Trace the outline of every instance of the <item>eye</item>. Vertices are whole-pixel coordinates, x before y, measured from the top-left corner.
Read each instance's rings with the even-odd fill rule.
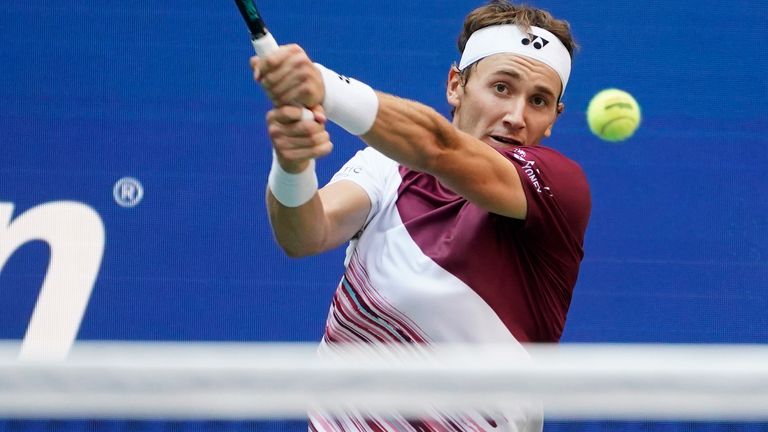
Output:
[[[535,106],[539,107],[543,107],[548,106],[549,102],[546,98],[539,96],[534,96],[531,100],[531,101]]]
[[[503,83],[496,83],[494,86],[495,91],[498,93],[507,94],[509,89],[507,85]]]

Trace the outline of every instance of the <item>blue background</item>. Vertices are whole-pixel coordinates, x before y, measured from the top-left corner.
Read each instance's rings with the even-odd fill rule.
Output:
[[[84,340],[310,341],[319,340],[332,293],[342,270],[343,249],[298,261],[285,257],[271,239],[263,197],[271,156],[263,120],[269,102],[251,78],[249,37],[233,3],[202,0],[174,2],[80,0],[67,2],[5,2],[0,14],[0,201],[16,205],[15,216],[46,201],[71,200],[87,203],[99,213],[107,229],[104,260],[78,338]],[[586,240],[584,261],[562,341],[568,342],[768,343],[768,77],[768,2],[698,1],[533,2],[570,22],[580,46],[565,98],[566,109],[547,144],[578,161],[587,173],[593,192],[593,213]],[[454,44],[464,16],[481,1],[310,2],[283,0],[260,2],[260,8],[278,41],[300,43],[313,59],[382,90],[427,104],[448,115],[444,86],[450,64],[459,58]],[[48,246],[34,241],[17,250],[0,272],[0,339],[22,339],[48,262]],[[643,123],[633,138],[621,144],[606,143],[589,134],[584,112],[592,95],[609,86],[633,92],[643,109]],[[319,161],[318,176],[324,183],[363,143],[331,125],[335,153]],[[114,183],[125,175],[139,179],[145,188],[144,200],[134,208],[119,207],[111,196]],[[582,428],[708,428],[712,426],[613,423],[580,423]],[[6,422],[0,428],[31,430],[65,427],[67,423]],[[302,429],[301,423],[259,423],[259,428]],[[113,430],[131,424],[102,422],[87,427]],[[172,428],[206,429],[209,423],[174,424]],[[226,428],[247,429],[256,425],[226,424]]]

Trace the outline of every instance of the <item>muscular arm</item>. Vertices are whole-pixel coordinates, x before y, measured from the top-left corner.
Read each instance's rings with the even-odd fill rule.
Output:
[[[376,120],[371,130],[362,136],[366,143],[393,159],[413,169],[431,174],[447,187],[488,211],[517,219],[526,219],[527,205],[519,174],[511,162],[487,144],[455,128],[441,115],[425,105],[378,92],[379,108]]]
[[[457,129],[433,109],[421,104],[378,92],[379,106],[374,126],[362,137],[368,144],[393,159],[413,169],[434,175],[447,187],[488,211],[515,218],[524,219],[527,211],[526,201],[519,175],[512,163],[487,144]],[[315,124],[310,121],[299,122],[300,110],[295,106],[318,107],[324,99],[324,88],[320,74],[300,47],[291,45],[279,49],[262,62],[255,58],[250,59],[255,79],[261,83],[277,107],[268,116],[270,135],[281,166],[288,172],[299,172],[306,166],[307,160],[324,156],[332,150],[323,126],[324,117]],[[270,218],[277,241],[290,256],[301,256],[318,253],[337,246],[352,237],[362,226],[371,206],[366,193],[354,183],[341,181],[320,191],[308,202],[297,208],[284,207],[268,193],[267,199]]]

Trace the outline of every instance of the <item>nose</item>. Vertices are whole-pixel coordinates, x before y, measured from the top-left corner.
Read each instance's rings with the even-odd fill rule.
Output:
[[[514,98],[510,100],[505,108],[505,113],[503,119],[504,126],[512,130],[518,130],[524,128],[525,126],[524,116],[525,102],[524,98]]]

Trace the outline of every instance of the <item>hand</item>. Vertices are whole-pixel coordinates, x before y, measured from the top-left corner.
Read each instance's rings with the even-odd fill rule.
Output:
[[[295,105],[309,107],[314,107],[322,104],[325,90],[321,75],[302,48],[295,44],[280,47],[275,51],[262,59],[255,56],[250,58],[250,64],[256,81],[261,83],[267,94],[275,106]]]
[[[305,169],[310,159],[314,159],[325,156],[331,152],[333,147],[330,141],[329,135],[325,129],[326,118],[322,107],[318,105],[311,109],[314,115],[314,120],[302,119],[302,108],[294,105],[287,105],[270,110],[267,114],[266,119],[268,127],[268,132],[280,166],[289,173],[298,173]]]

